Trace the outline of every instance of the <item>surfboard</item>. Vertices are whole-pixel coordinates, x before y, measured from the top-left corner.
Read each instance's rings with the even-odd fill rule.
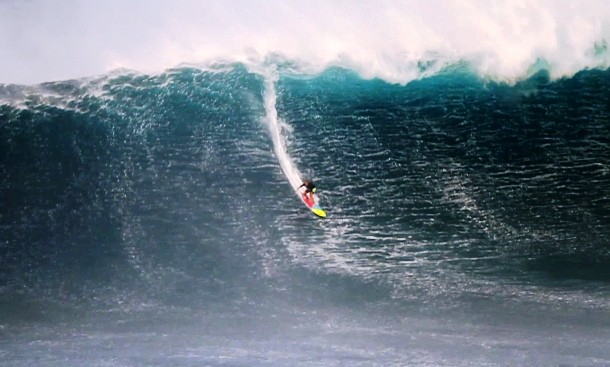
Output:
[[[326,213],[319,205],[319,200],[316,194],[313,194],[313,201],[307,194],[306,196],[304,192],[305,190],[306,189],[302,188],[298,191],[298,193],[301,198],[301,199],[305,204],[313,213],[319,217],[324,218],[326,218]]]

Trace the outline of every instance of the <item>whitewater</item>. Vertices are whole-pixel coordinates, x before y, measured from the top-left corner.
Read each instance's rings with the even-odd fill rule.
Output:
[[[0,2],[0,366],[610,366],[610,69],[610,8],[602,1],[358,1],[228,1],[219,3],[144,1],[118,2],[32,0]],[[315,217],[294,193],[304,177],[314,179],[327,219]]]
[[[550,69],[552,77],[569,76],[585,68],[608,67],[610,60],[607,44],[610,33],[610,11],[604,1],[471,1],[439,1],[424,3],[413,1],[306,2],[290,1],[233,1],[217,4],[177,1],[170,4],[163,1],[104,2],[74,1],[61,4],[48,0],[12,1],[0,3],[0,50],[3,56],[0,62],[0,82],[26,84],[98,75],[122,68],[151,73],[182,64],[208,65],[222,61],[260,64],[261,60],[277,57],[287,60],[303,72],[315,73],[334,65],[358,71],[364,77],[403,83],[435,73],[450,65],[466,61],[479,73],[490,78],[514,81],[528,76],[543,68]]]

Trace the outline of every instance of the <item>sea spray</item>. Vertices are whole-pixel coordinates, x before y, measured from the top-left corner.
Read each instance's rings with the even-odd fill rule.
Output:
[[[363,77],[403,83],[433,74],[451,65],[466,63],[482,76],[507,81],[515,81],[529,76],[541,64],[547,65],[553,78],[574,75],[578,70],[609,67],[610,58],[606,43],[610,40],[610,8],[605,0],[573,1],[437,1],[424,3],[416,1],[293,1],[227,1],[217,3],[180,0],[169,3],[161,0],[122,2],[114,0],[101,2],[75,1],[59,4],[52,0],[0,1],[0,83],[35,83],[99,75],[121,67],[147,73],[158,73],[165,69],[187,64],[208,66],[220,62],[245,62],[253,56],[263,59],[276,54],[295,64],[320,71],[335,65],[355,70]]]
[[[264,120],[269,130],[273,143],[275,153],[281,168],[292,187],[296,190],[302,182],[299,172],[294,162],[288,153],[286,147],[286,135],[291,130],[288,124],[278,117],[276,106],[277,95],[275,83],[278,81],[278,72],[276,66],[271,66],[263,70],[264,84],[264,104],[266,113]]]

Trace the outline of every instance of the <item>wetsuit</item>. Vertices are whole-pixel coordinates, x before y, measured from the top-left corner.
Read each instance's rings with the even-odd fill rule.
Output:
[[[311,181],[307,180],[306,179],[300,187],[305,187],[305,193],[309,193],[310,192],[314,193],[316,189],[316,188],[315,184]]]

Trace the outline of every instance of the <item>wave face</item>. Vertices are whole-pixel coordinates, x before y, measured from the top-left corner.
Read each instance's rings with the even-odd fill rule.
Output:
[[[605,0],[569,1],[540,0],[463,2],[452,0],[423,3],[419,1],[310,1],[226,1],[219,4],[181,0],[170,3],[160,0],[124,2],[115,0],[100,2],[78,1],[62,4],[50,0],[6,1],[0,4],[0,82],[27,84],[104,74],[120,67],[151,73],[186,63],[207,64],[222,60],[226,62],[258,63],[262,60],[278,57],[288,60],[302,72],[318,73],[332,66],[354,69],[364,77],[403,83],[433,74],[447,67],[466,62],[480,74],[495,80],[514,81],[529,77],[542,68],[550,69],[552,78],[573,75],[584,68],[609,68],[610,10]]]
[[[317,75],[299,75],[287,66],[256,72],[241,63],[210,71],[182,67],[159,74],[116,73],[98,78],[0,88],[0,336],[0,354],[14,366],[39,365],[410,365],[507,365],[518,359],[526,365],[608,364],[610,270],[610,178],[609,71],[584,71],[555,83],[544,71],[514,85],[493,83],[460,69],[403,85],[363,79],[354,69],[330,68]],[[329,219],[317,220],[300,202],[291,185],[298,176],[314,178]]]

